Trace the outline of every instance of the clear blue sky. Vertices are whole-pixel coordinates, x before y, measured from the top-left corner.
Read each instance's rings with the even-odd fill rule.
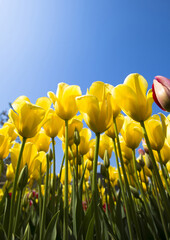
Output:
[[[119,0],[69,0],[19,0],[0,0],[0,111],[8,109],[8,103],[14,101],[19,95],[27,95],[34,104],[38,97],[46,96],[47,92],[51,90],[55,92],[59,82],[65,82],[69,84],[78,84],[81,88],[84,95],[93,81],[103,81],[111,84],[115,86],[123,82],[126,76],[131,73],[137,72],[143,75],[147,79],[150,89],[155,75],[162,75],[170,78],[170,1],[166,0]],[[161,111],[154,103],[153,112],[155,113]]]

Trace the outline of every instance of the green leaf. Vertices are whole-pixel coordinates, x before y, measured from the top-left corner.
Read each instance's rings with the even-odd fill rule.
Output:
[[[5,203],[4,215],[3,220],[3,226],[5,231],[8,232],[9,219],[10,213],[10,206],[11,200],[9,195],[6,191],[5,196],[6,194]]]
[[[94,238],[93,239],[94,231],[94,214],[89,224],[86,236],[85,240],[93,240]]]
[[[0,239],[5,240],[7,240],[7,238],[5,230],[1,224],[0,225]]]
[[[45,238],[43,239],[47,240],[51,240],[56,239],[57,233],[57,229],[56,225],[58,220],[59,212],[61,211],[59,211],[55,213],[50,222],[48,225],[45,235]]]
[[[28,223],[25,230],[24,235],[22,239],[23,240],[30,240],[31,238],[31,234],[30,227],[29,223]]]

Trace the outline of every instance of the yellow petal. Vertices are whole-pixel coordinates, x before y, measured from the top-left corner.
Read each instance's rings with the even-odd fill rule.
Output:
[[[40,97],[42,98],[38,98],[36,102],[36,105],[41,107],[46,110],[46,111],[50,109],[51,105],[51,102],[49,98],[45,97]]]

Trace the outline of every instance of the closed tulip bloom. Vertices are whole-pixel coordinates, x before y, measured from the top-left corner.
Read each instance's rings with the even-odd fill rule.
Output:
[[[123,114],[119,114],[116,118],[116,122],[118,133],[119,133],[122,127],[124,122],[124,118]],[[105,131],[106,135],[113,139],[116,137],[114,127],[114,123],[112,123],[110,127]]]
[[[113,142],[111,138],[109,138],[106,134],[102,134],[104,135],[101,135],[100,139],[99,148],[99,155],[103,160],[104,158],[105,151],[106,149],[109,157],[109,159],[110,159],[112,155],[113,147]]]
[[[33,170],[31,176],[31,178],[38,180],[40,177],[40,173],[42,177],[45,174],[46,170],[46,153],[44,151],[40,151],[36,157],[35,158],[33,163],[34,167],[33,165]],[[41,169],[41,173],[40,170],[40,168]],[[41,168],[40,167],[41,164]]]
[[[123,160],[125,163],[129,163],[129,162],[133,157],[132,153],[132,149],[127,146],[122,136],[120,138],[120,142],[122,154]]]
[[[144,121],[150,117],[152,112],[152,105],[153,101],[152,94],[152,90],[148,90],[147,96],[146,94],[148,86],[148,84],[144,77],[137,73],[135,73],[127,76],[124,82],[124,84],[121,84],[114,88],[114,90],[113,95],[116,101],[119,106],[125,113],[125,114],[129,116],[134,120],[138,122]]]
[[[14,108],[14,110],[10,109],[9,112],[9,117],[10,119],[14,124],[18,132],[22,137],[29,138],[34,137],[41,128],[42,126],[45,115],[45,111],[44,109],[40,107],[30,103],[26,101],[23,101],[21,105],[17,106],[17,109]]]
[[[125,120],[123,126],[121,130],[121,133],[127,146],[132,149],[136,149],[139,145],[141,141],[143,136],[142,129],[139,123],[133,120],[129,117],[125,117]]]
[[[57,90],[56,95],[52,92],[48,92],[48,95],[52,102],[53,102],[55,110],[58,116],[64,120],[68,120],[72,118],[77,114],[78,110],[77,105],[75,99],[76,97],[81,96],[81,90],[79,86],[75,85],[69,85],[65,83],[59,83],[58,86]]]
[[[49,136],[47,136],[44,129],[41,129],[33,138],[29,139],[28,140],[36,145],[38,151],[41,151],[48,152],[51,141]]]
[[[38,154],[37,148],[36,148],[35,144],[28,142],[25,145],[24,150],[22,156],[20,168],[20,172],[25,165],[26,163],[28,166],[28,175],[30,176],[33,171],[34,167],[34,165],[33,163],[36,158]],[[11,160],[14,171],[14,173],[17,165],[18,158],[20,151],[21,145],[19,143],[15,143],[13,147],[13,148],[10,149]]]
[[[165,133],[162,124],[158,115],[153,115],[153,116],[149,118],[146,122],[146,128],[148,135],[149,140],[152,148],[154,150],[159,150],[163,147],[165,139]]]
[[[13,167],[11,162],[9,165],[7,163],[6,177],[8,181],[13,181],[14,177],[14,172]]]
[[[64,121],[59,117],[58,116],[54,110],[53,109],[49,109],[49,111],[47,113],[46,117],[46,121],[44,125],[43,126],[44,129],[46,134],[48,137],[52,138],[56,137],[61,129],[64,125]]]
[[[80,134],[80,143],[78,148],[80,155],[85,155],[89,150],[89,142],[91,137],[91,133],[90,129],[86,128],[84,128],[80,131],[79,136]]]
[[[159,107],[165,111],[170,111],[170,79],[167,78],[162,76],[156,76],[154,80],[153,81],[152,89],[153,93],[153,98],[155,102]]]
[[[93,161],[94,160],[95,146],[95,139],[91,139],[89,143],[89,150],[86,155],[85,155],[87,159]]]
[[[1,128],[5,130],[4,132],[6,135],[7,133],[10,138],[12,142],[13,141],[17,138],[18,135],[15,129],[15,125],[11,122],[10,123],[10,119],[8,122],[4,123],[3,127]]]
[[[113,115],[111,101],[111,95],[107,88],[105,83],[101,82],[94,82],[91,86],[89,90],[87,90],[87,94],[83,96],[79,97],[76,98],[78,108],[83,117],[84,120],[88,126],[93,132],[97,133],[101,133],[105,131],[109,128],[111,124],[113,119]]]
[[[41,107],[45,110],[48,111],[49,110],[51,106],[51,102],[49,98],[47,97],[41,97],[37,99],[36,104],[36,105]]]
[[[63,167],[62,170],[61,175],[61,179],[60,180],[63,185],[65,185],[65,167]],[[68,184],[71,184],[72,178],[70,167],[70,165],[68,162]]]

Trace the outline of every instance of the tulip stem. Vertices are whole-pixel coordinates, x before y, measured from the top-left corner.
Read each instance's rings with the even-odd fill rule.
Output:
[[[14,236],[17,229],[19,215],[21,202],[22,192],[22,190],[19,190],[18,192],[17,203],[16,216],[14,226],[14,232],[13,230],[14,234]]]
[[[123,199],[123,201],[125,205],[127,220],[127,221],[129,232],[130,239],[133,240],[132,227],[131,222],[132,222],[131,220],[130,213],[129,209],[130,210],[127,202],[125,194],[124,189],[122,178],[119,164],[117,150],[116,145],[115,138],[113,138],[114,149],[116,161],[118,172],[120,184],[121,191]]]
[[[116,134],[117,143],[119,154],[122,170],[124,178],[126,188],[128,195],[128,197],[130,202],[129,206],[130,205],[131,214],[133,219],[134,224],[136,228],[136,232],[138,239],[141,239],[142,240],[141,232],[139,227],[139,223],[136,215],[135,209],[132,198],[129,185],[128,182],[128,181],[124,165],[121,149],[120,144],[118,133],[116,122],[116,120],[117,119],[113,118],[115,134]]]
[[[97,206],[98,206],[97,191],[97,169],[98,155],[99,147],[100,137],[100,133],[96,133],[96,137],[95,152],[93,163],[93,170],[92,187],[92,193],[94,204],[94,215],[96,231],[96,239],[100,240],[101,238],[99,226],[100,224],[98,215],[98,211]]]
[[[77,198],[78,200],[78,145],[76,145],[76,186]]]
[[[160,239],[157,236],[158,232],[157,234],[157,230],[153,219],[152,214],[150,214],[151,210],[148,205],[147,200],[146,200],[144,191],[139,181],[137,171],[136,163],[135,148],[133,151],[133,162],[135,173],[135,175],[138,187],[142,196],[144,203],[145,208],[148,216],[148,220],[150,224],[151,229],[150,227],[150,229],[154,237],[154,239]]]
[[[43,206],[41,218],[40,233],[40,240],[43,240],[44,238],[44,230],[45,226],[46,212],[47,203],[48,195],[48,190],[49,174],[49,157],[47,153],[46,158],[46,179],[45,188],[45,192],[43,200]]]
[[[53,136],[52,140],[52,144],[53,154],[53,184],[52,199],[52,211],[54,215],[55,212],[55,195],[56,185],[56,181],[55,166],[55,141]],[[51,178],[50,181],[51,183]]]
[[[16,190],[18,178],[19,172],[22,156],[22,155],[26,141],[26,139],[24,136],[22,143],[18,159],[17,164],[14,180],[13,187],[12,196],[10,210],[9,226],[8,231],[8,240],[11,240],[12,236],[13,225],[14,221],[13,223],[14,216],[15,202],[15,200]]]
[[[42,204],[42,200],[41,187],[41,180],[42,182],[41,175],[41,171],[42,163],[40,163],[40,169],[39,176],[40,174],[38,181],[38,197],[39,203],[38,201],[39,207],[39,223],[41,219]]]
[[[157,151],[160,163],[163,176],[166,187],[166,189],[169,195],[170,195],[170,191],[166,176],[165,170],[163,164],[163,163],[161,155],[160,151],[161,150]]]
[[[64,197],[64,213],[63,230],[63,240],[68,240],[68,120],[65,120],[65,180]]]
[[[153,172],[155,175],[155,184],[157,183],[159,189],[163,202],[164,207],[166,210],[167,211],[169,220],[170,220],[170,204],[168,200],[164,189],[163,184],[160,177],[159,172],[157,168],[156,162],[154,157],[153,153],[149,140],[146,130],[144,122],[143,121],[141,122],[140,123],[142,127],[145,139],[147,145],[149,150],[149,154],[151,158],[153,166]]]

